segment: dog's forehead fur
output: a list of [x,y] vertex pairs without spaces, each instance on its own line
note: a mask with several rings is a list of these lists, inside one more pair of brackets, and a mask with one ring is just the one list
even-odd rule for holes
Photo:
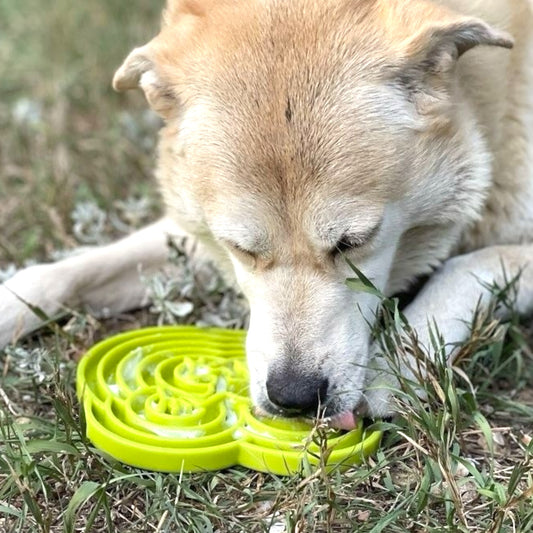
[[[464,135],[457,135],[462,105],[451,105],[454,86],[453,68],[457,57],[477,44],[511,45],[509,40],[480,21],[465,17],[427,0],[290,0],[254,0],[247,2],[235,0],[170,0],[160,34],[148,45],[133,52],[115,77],[115,88],[131,88],[140,83],[153,107],[167,119],[159,149],[159,179],[171,212],[183,219],[187,210],[202,235],[212,233],[226,241],[231,231],[254,242],[267,239],[286,249],[282,242],[298,243],[303,250],[311,242],[335,243],[346,231],[368,233],[388,205],[419,189],[423,176],[438,175],[444,165],[449,176],[468,175],[471,163]],[[431,216],[449,219],[459,204],[460,189],[468,188],[468,180],[448,180],[449,186]],[[426,202],[422,199],[414,210],[422,214]],[[463,156],[449,158],[456,148]],[[336,220],[347,224],[346,230],[336,224]]]
[[[253,196],[253,203],[262,216],[281,217],[289,224],[291,217],[301,221],[311,211],[318,226],[328,218],[320,213],[328,210],[331,218],[347,219],[347,213],[334,212],[342,198],[355,214],[358,203],[376,211],[402,191],[404,182],[390,183],[401,173],[396,166],[409,164],[406,147],[411,141],[409,129],[414,129],[416,120],[404,100],[398,97],[393,86],[386,83],[388,70],[397,64],[406,35],[405,30],[397,35],[383,31],[383,18],[391,17],[391,7],[374,0],[317,2],[296,0],[292,2],[275,1],[183,3],[176,5],[167,12],[164,28],[157,40],[155,60],[161,76],[182,101],[183,109],[179,119],[178,135],[192,175],[196,174],[202,184],[195,192],[206,211],[220,212],[220,204],[233,197],[245,205],[247,195]],[[176,137],[176,128],[167,128],[166,137]],[[167,139],[168,146],[177,140]],[[262,198],[266,205],[258,208]]]

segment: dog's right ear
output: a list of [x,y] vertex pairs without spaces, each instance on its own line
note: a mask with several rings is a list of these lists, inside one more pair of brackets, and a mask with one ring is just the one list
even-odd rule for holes
[[141,47],[136,48],[129,54],[122,65],[115,73],[112,84],[115,91],[123,91],[138,88],[142,89],[151,108],[163,118],[168,119],[177,108],[178,104],[177,98],[162,78],[159,73],[153,58],[153,44],[149,43]]

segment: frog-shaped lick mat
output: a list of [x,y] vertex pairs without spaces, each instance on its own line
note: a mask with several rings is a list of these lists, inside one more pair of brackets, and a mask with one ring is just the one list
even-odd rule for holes
[[240,465],[259,471],[287,475],[298,471],[305,456],[310,464],[318,464],[321,454],[330,467],[344,467],[360,463],[364,457],[377,449],[381,435],[378,431],[364,433],[361,426],[347,433],[328,431],[326,448],[310,437],[314,426],[302,420],[275,418],[261,418],[254,416],[248,395],[248,375],[244,351],[245,332],[213,328],[205,329],[189,326],[170,326],[137,330],[114,336],[99,343],[87,352],[79,364],[77,374],[77,393],[84,407],[88,436],[95,446],[124,463],[145,469],[169,472],[216,470],[236,465]]

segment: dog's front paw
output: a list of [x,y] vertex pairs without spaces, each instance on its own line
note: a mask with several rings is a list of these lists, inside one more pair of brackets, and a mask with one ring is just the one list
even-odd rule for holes
[[15,340],[39,327],[42,322],[42,313],[52,316],[58,312],[67,300],[71,286],[70,280],[61,267],[61,263],[34,265],[20,271],[0,286],[0,349]]

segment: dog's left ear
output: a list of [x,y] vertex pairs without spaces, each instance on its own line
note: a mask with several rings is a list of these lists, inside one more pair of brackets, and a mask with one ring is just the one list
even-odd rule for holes
[[112,84],[114,89],[118,91],[123,91],[131,89],[140,88],[144,91],[147,101],[154,111],[164,118],[169,118],[174,110],[178,107],[177,97],[167,88],[168,84],[163,80],[154,60],[153,55],[153,46],[151,42],[141,47],[136,48],[129,54],[119,69],[115,73]]
[[419,112],[423,115],[442,115],[451,102],[450,94],[453,86],[454,74],[458,61],[465,53],[478,46],[502,47],[509,49],[513,47],[513,40],[511,36],[490,26],[482,20],[468,17],[445,18],[443,21],[429,22],[414,36],[403,42],[401,54],[403,58],[396,76],[401,86],[409,92]]
[[406,51],[411,64],[432,73],[445,72],[453,68],[457,60],[464,54],[473,48],[479,46],[491,46],[511,49],[514,43],[512,37],[507,33],[490,26],[480,19],[470,18],[465,18],[454,21],[432,24],[422,30],[407,42]]

